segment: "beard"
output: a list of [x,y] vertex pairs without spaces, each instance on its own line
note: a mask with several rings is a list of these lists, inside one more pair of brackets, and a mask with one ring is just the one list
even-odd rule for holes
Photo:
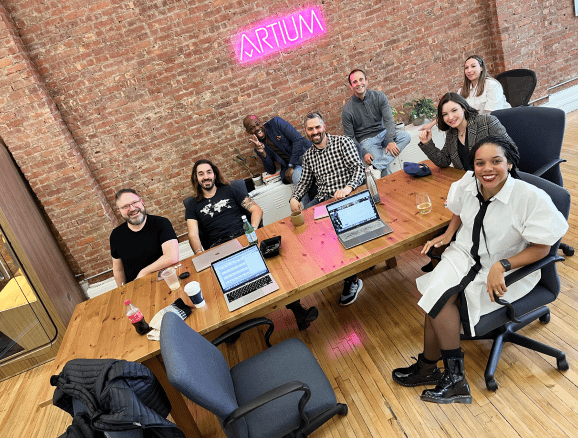
[[142,224],[146,218],[146,210],[143,205],[143,209],[139,209],[139,214],[136,216],[131,217],[127,214],[126,218],[125,218],[128,223],[137,226]]
[[[202,181],[201,180],[200,185],[203,190],[209,191],[213,188],[215,184],[215,180],[207,179],[206,179]],[[204,185],[207,184],[209,185]]]

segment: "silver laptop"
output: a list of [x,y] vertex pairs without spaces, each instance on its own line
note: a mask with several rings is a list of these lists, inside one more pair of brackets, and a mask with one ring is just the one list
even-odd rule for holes
[[212,263],[212,267],[215,273],[225,297],[225,301],[230,311],[233,311],[262,297],[279,289],[279,287],[269,271],[264,259],[261,254],[257,245],[249,246],[222,259]]
[[210,267],[212,263],[220,259],[237,251],[242,248],[241,243],[236,239],[234,239],[216,247],[203,252],[197,256],[192,259],[193,264],[197,272],[200,272]]
[[391,228],[380,219],[377,209],[369,191],[366,190],[361,192],[340,200],[334,202],[327,205],[327,210],[332,224],[338,238],[345,248],[348,249],[393,232]]

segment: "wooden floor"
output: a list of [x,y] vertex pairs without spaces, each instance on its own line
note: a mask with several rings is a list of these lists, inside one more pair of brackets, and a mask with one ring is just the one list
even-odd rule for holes
[[[578,282],[578,254],[557,265],[562,281],[562,292],[558,300],[551,305],[552,317],[549,324],[534,323],[524,329],[522,333],[563,350],[570,364],[570,371],[558,372],[553,359],[510,345],[505,346],[495,377],[500,388],[495,393],[486,390],[483,375],[490,346],[489,341],[464,342],[467,376],[472,389],[473,401],[471,405],[437,405],[420,401],[419,395],[423,388],[406,388],[393,383],[390,370],[408,363],[421,351],[423,314],[416,304],[418,293],[414,283],[427,259],[416,250],[399,257],[397,269],[386,271],[380,264],[371,272],[361,274],[365,287],[355,304],[345,308],[335,305],[341,289],[339,284],[304,299],[308,306],[314,305],[319,308],[320,317],[306,332],[299,332],[290,313],[284,309],[271,315],[276,327],[272,343],[296,336],[302,339],[314,352],[334,387],[339,401],[348,403],[349,415],[331,421],[314,433],[312,437],[514,437],[578,437],[578,297],[574,289]],[[0,383],[0,438],[44,437],[58,437],[70,423],[70,417],[55,407],[38,408],[37,392],[42,371],[41,367]],[[578,112],[567,115],[567,126],[563,155],[569,161],[562,165],[565,186],[573,194],[573,205],[570,216],[570,229],[564,241],[578,247]],[[261,337],[246,333],[233,347],[221,347],[231,365],[264,349]],[[204,437],[224,437],[214,416],[190,404]]]

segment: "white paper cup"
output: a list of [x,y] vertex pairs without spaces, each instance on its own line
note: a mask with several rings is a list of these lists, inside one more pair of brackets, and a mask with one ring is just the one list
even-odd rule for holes
[[184,291],[189,297],[196,308],[204,307],[206,303],[202,294],[199,282],[195,281],[191,281],[185,286]]

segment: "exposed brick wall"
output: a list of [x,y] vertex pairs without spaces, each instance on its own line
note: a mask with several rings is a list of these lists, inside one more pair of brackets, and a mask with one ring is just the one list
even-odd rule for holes
[[[0,132],[84,274],[90,275],[109,267],[108,236],[115,221],[108,207],[117,189],[129,185],[142,192],[150,212],[168,216],[179,234],[186,231],[182,201],[189,193],[190,171],[194,162],[203,156],[215,160],[229,178],[247,177],[242,168],[230,159],[236,146],[246,153],[250,152],[240,120],[251,112],[265,119],[279,114],[300,130],[302,117],[312,109],[324,113],[330,133],[342,134],[340,111],[351,93],[345,75],[354,67],[366,68],[371,88],[383,90],[398,109],[406,102],[423,95],[437,100],[444,92],[459,88],[465,55],[476,53],[487,59],[492,73],[522,61],[526,43],[515,45],[502,34],[509,29],[513,7],[520,9],[515,18],[529,16],[532,24],[535,13],[499,0],[437,0],[344,2],[323,0],[314,2],[323,12],[329,32],[319,39],[252,65],[239,66],[234,59],[230,38],[237,30],[274,14],[282,15],[302,8],[298,3],[278,1],[172,0],[64,0],[43,3],[32,0],[0,0],[7,10],[30,64],[35,80],[17,75],[5,80],[3,87],[12,86],[12,104],[0,95],[0,109],[11,104],[20,118],[1,118]],[[561,66],[551,75],[540,69],[541,83],[551,85],[572,74]],[[567,54],[545,47],[543,42],[532,53],[561,63]],[[560,15],[566,11],[552,2],[548,13],[557,28],[568,19]],[[18,129],[43,141],[4,134]],[[30,99],[46,103],[42,113],[29,106]],[[5,64],[9,53],[0,51],[0,69],[15,68]],[[541,40],[559,38],[561,29],[551,35],[540,29]],[[71,171],[70,160],[84,161],[84,169]],[[32,126],[22,118],[35,114]],[[521,40],[520,27],[511,32]],[[569,40],[557,43],[568,49]]]
[[[495,0],[503,49],[504,69],[527,68],[534,70],[538,78],[538,83],[532,99],[548,95],[548,88],[578,76],[578,17],[574,16],[573,1],[562,2],[551,0],[528,0],[517,4],[504,0]],[[566,86],[577,85],[578,81],[574,81]],[[553,92],[562,91],[564,87],[556,88]]]

